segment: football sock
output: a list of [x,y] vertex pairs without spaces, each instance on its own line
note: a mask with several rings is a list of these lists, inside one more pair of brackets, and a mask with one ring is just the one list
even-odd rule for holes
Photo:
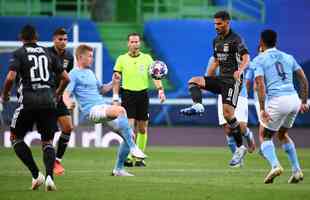
[[53,171],[55,159],[55,151],[52,145],[53,144],[43,144],[42,148],[43,150],[43,160],[45,165],[46,171],[46,176],[50,175],[53,180]]
[[236,153],[235,152],[237,148],[237,146],[235,140],[233,136],[226,136],[226,138],[227,144],[229,148],[232,153]]
[[228,120],[227,121],[230,126],[231,130],[231,132],[235,140],[237,147],[243,146],[241,145],[243,144],[241,130],[240,125],[236,118],[232,118],[234,119]]
[[33,158],[32,153],[30,149],[25,143],[24,141],[20,141],[13,144],[13,147],[16,154],[19,158],[27,167],[30,171],[32,175],[32,176],[35,180],[38,176],[39,170]]
[[113,120],[117,127],[116,127],[119,131],[121,135],[124,140],[128,145],[130,149],[135,147],[137,145],[134,143],[133,136],[133,131],[128,122],[128,120],[127,116],[123,115],[122,116],[118,116],[117,118]]
[[122,142],[120,145],[118,152],[116,164],[115,168],[116,170],[120,170],[124,168],[124,163],[127,158],[128,155],[130,151],[128,144],[126,142]]
[[65,152],[68,145],[70,138],[70,134],[72,133],[66,133],[62,132],[59,138],[57,147],[57,151],[56,156],[57,160],[61,160]]
[[286,143],[282,145],[282,147],[287,154],[288,156],[288,158],[292,167],[292,171],[294,172],[300,170],[300,165],[299,163],[297,154],[295,146],[293,142],[288,142],[290,143]]
[[274,142],[273,144],[272,140],[266,140],[268,141],[264,141],[261,145],[261,150],[264,156],[268,161],[272,168],[279,166],[280,164],[276,155],[275,151]]
[[139,148],[144,152],[146,147],[147,142],[147,138],[148,138],[146,131],[144,134],[138,132],[137,135],[136,143]]
[[198,85],[196,84],[190,83],[189,86],[189,91],[191,95],[192,99],[194,103],[202,103],[202,94],[200,89]]
[[253,133],[247,126],[246,131],[243,136],[248,140],[252,140],[254,136],[253,137]]

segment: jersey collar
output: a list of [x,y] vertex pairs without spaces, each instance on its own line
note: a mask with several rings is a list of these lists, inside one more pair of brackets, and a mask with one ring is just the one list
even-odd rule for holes
[[264,53],[267,53],[268,52],[277,50],[277,48],[275,47],[271,48],[269,48],[264,51]]

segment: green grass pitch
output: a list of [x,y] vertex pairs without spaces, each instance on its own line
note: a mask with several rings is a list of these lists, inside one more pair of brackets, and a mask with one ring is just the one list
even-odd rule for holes
[[[150,147],[147,151],[149,158],[147,162],[148,166],[144,168],[128,168],[128,171],[134,173],[136,177],[110,177],[116,155],[116,148],[101,149],[91,148],[84,149],[80,148],[68,149],[63,162],[66,169],[64,176],[56,177],[55,181],[58,191],[45,193],[43,187],[36,191],[30,191],[31,179],[30,174],[15,155],[12,149],[0,148],[0,200],[56,200],[60,199],[67,200],[130,200],[160,200],[164,199],[171,200],[222,200],[254,200],[258,199],[269,200],[293,200],[297,199],[304,200],[310,199],[310,162],[310,149],[298,149],[299,156],[304,172],[305,179],[302,183],[293,185],[286,183],[291,172],[286,155],[281,148],[277,150],[281,162],[285,170],[284,174],[276,179],[274,184],[267,185],[263,184],[263,179],[269,168],[267,162],[256,153],[247,154],[244,167],[236,169],[229,168],[228,163],[231,157],[227,148],[202,148],[180,147]],[[43,170],[41,149],[37,147],[32,150],[40,169]]]

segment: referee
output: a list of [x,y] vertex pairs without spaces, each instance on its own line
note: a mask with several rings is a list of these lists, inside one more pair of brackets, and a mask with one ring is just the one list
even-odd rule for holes
[[[154,62],[151,56],[140,51],[141,37],[139,33],[130,33],[127,38],[128,40],[128,52],[119,56],[115,62],[113,78],[114,80],[122,80],[121,83],[118,81],[113,85],[113,102],[117,104],[119,100],[120,85],[122,89],[121,104],[126,110],[130,125],[134,128],[136,136],[136,142],[139,148],[143,151],[145,151],[147,140],[147,131],[149,115],[148,111],[149,103],[148,91],[149,85],[149,76],[148,72],[150,65]],[[158,96],[161,103],[165,101],[166,98],[164,92],[161,80],[153,80],[158,92]],[[143,167],[146,166],[144,160],[136,160],[135,166]],[[133,166],[133,161],[130,157],[126,162],[126,166]]]

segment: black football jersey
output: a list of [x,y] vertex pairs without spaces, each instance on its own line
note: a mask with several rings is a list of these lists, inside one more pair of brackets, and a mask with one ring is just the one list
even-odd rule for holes
[[17,90],[18,102],[24,106],[24,108],[50,108],[55,106],[55,102],[54,93],[56,86],[56,77],[63,72],[63,69],[59,62],[57,58],[50,54],[47,49],[34,43],[26,43],[20,48],[13,52],[13,56],[11,60],[10,59],[9,70],[16,71],[17,75]]
[[224,37],[223,38],[220,34],[214,39],[213,43],[214,53],[214,57],[218,59],[219,63],[220,72],[220,76],[227,77],[233,77],[234,72],[238,69],[240,62],[241,64],[241,59],[244,54],[248,54],[248,50],[245,44],[240,36],[231,30],[230,30],[229,34]]
[[[60,63],[64,70],[65,70],[69,73],[73,68],[74,60],[74,58],[70,51],[66,50],[64,52],[62,55],[59,55],[55,49],[55,47],[53,46],[51,47],[49,47],[48,50],[50,53],[51,54],[58,59]],[[60,82],[57,78],[56,83],[57,81],[57,86],[58,86]]]

